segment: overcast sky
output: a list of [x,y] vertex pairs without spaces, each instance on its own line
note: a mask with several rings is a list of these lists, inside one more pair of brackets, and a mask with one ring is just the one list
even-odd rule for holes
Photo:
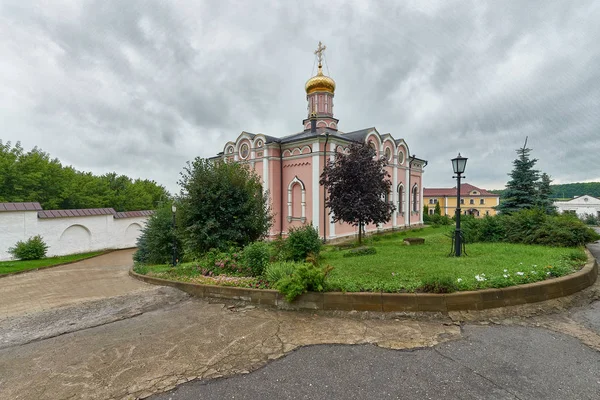
[[342,132],[372,127],[407,141],[412,153],[427,160],[425,187],[453,187],[451,160],[459,151],[469,159],[466,172],[467,182],[487,189],[504,188],[514,157],[527,136],[539,169],[550,174],[556,183],[600,180],[600,1],[592,1],[400,1],[192,1],[80,0],[66,1],[0,0],[0,140],[22,143],[26,150],[37,146],[75,168],[100,174],[110,172],[155,180],[176,194],[179,173],[188,159],[213,156],[243,131],[281,136],[301,131],[306,112],[304,84],[314,71],[314,51],[320,39],[326,46],[327,72],[337,83],[334,112]]

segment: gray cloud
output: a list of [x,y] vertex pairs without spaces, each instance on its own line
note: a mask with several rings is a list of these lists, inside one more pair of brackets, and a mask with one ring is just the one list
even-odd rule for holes
[[22,141],[25,149],[36,145],[74,167],[99,173],[112,171],[156,180],[175,192],[178,175],[187,160],[214,155],[243,130],[281,136],[299,131],[306,112],[304,85],[314,68],[313,50],[320,39],[327,45],[327,68],[337,83],[335,110],[343,132],[372,126],[406,140],[415,154],[428,160],[426,186],[452,186],[450,160],[459,151],[469,158],[467,173],[469,183],[488,188],[502,188],[518,148],[527,135],[539,168],[550,174],[558,183],[600,179],[600,117],[600,48],[596,43],[600,37],[600,6],[594,1],[412,2],[315,2],[57,1],[53,4],[13,1],[0,3],[0,119],[3,123],[1,140]]

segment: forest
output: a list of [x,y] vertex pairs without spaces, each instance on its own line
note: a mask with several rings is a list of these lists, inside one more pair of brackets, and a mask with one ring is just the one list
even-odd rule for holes
[[57,158],[51,158],[49,154],[36,147],[26,152],[18,141],[13,147],[11,142],[3,143],[0,139],[0,202],[39,202],[44,209],[113,208],[117,211],[147,210],[155,209],[160,201],[168,200],[170,196],[166,188],[151,180],[134,179],[113,172],[98,176],[88,172],[79,171],[70,166],[63,166]]
[[[600,198],[600,182],[582,182],[580,183],[558,184],[554,185],[550,185],[551,190],[551,198],[555,200],[567,200],[577,196],[588,195],[595,197]],[[500,194],[500,198],[503,199],[504,190],[488,190],[488,191],[496,194]]]

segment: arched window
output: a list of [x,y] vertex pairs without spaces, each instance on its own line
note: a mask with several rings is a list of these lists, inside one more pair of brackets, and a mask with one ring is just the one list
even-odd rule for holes
[[295,176],[288,186],[288,213],[287,218],[288,222],[295,220],[303,223],[306,222],[306,201],[305,186],[303,182],[296,176]]
[[405,196],[404,192],[404,188],[402,184],[401,183],[398,187],[398,212],[401,214],[405,213],[404,212],[404,205],[405,201],[404,196]]
[[412,189],[412,211],[414,212],[418,212],[419,210],[419,206],[418,202],[419,198],[418,191],[418,186],[415,184]]

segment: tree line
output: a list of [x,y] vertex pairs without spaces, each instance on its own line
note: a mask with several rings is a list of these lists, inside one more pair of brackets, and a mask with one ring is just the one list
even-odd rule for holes
[[88,172],[79,171],[70,166],[63,166],[57,158],[51,158],[49,154],[36,147],[26,152],[18,141],[14,146],[9,142],[3,143],[0,139],[0,202],[39,202],[44,209],[113,208],[117,211],[125,211],[155,209],[159,202],[170,198],[169,192],[162,186],[151,180],[133,179],[113,172],[98,176]]
[[[551,192],[550,197],[555,200],[562,199],[571,199],[579,196],[588,195],[600,198],[600,182],[580,182],[582,183],[554,184],[550,185]],[[505,196],[505,189],[488,191],[492,193],[499,194],[502,200]]]

